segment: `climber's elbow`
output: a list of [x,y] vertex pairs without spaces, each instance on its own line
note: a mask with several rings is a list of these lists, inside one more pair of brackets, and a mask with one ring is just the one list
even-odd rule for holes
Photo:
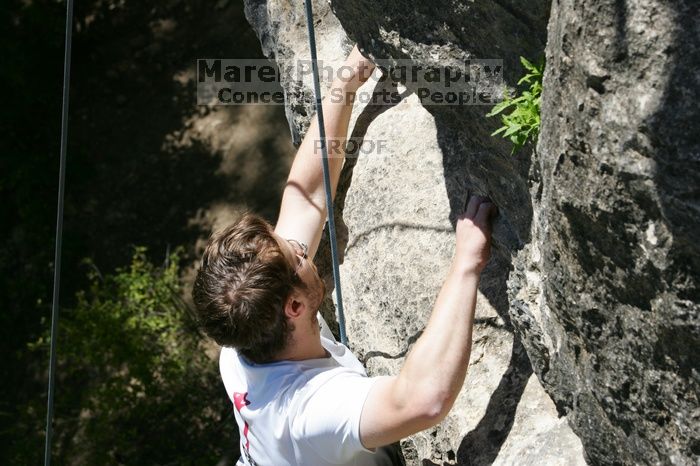
[[446,390],[435,390],[430,397],[430,402],[427,413],[428,418],[435,425],[441,422],[446,418],[454,405],[455,397],[450,390],[444,389]]
[[454,395],[445,387],[438,387],[431,383],[427,386],[422,386],[414,383],[411,392],[412,392],[405,404],[413,407],[415,416],[421,419],[422,423],[425,424],[425,428],[433,426],[440,423],[447,415],[451,409],[454,403]]

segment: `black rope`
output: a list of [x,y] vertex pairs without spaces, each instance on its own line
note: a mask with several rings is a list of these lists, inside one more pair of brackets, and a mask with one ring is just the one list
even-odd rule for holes
[[66,159],[69,106],[69,90],[71,55],[73,7],[73,0],[67,0],[66,13],[66,25],[64,59],[62,109],[58,196],[55,244],[54,273],[50,345],[50,352],[46,430],[44,465],[49,466],[51,461],[51,456],[53,412],[53,405],[55,386],[56,347],[59,312],[59,301],[63,223]]
[[345,322],[340,281],[339,267],[338,263],[336,235],[329,169],[324,122],[321,100],[321,94],[317,58],[316,47],[311,0],[305,0],[306,15],[309,43],[312,63],[315,98],[315,104],[317,115],[320,137],[322,155],[323,173],[328,219],[327,218],[329,231],[334,282],[338,308],[338,319],[341,341],[344,345],[348,344],[345,328]]

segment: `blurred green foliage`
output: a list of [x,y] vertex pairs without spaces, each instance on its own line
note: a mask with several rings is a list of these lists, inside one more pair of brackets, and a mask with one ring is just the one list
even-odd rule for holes
[[[231,408],[218,375],[216,361],[206,357],[180,298],[183,290],[175,278],[174,260],[166,268],[151,265],[160,262],[169,244],[190,246],[177,256],[192,261],[200,227],[188,223],[198,209],[224,197],[224,182],[214,175],[221,160],[199,143],[168,149],[162,142],[202,109],[195,106],[195,86],[172,79],[205,56],[229,56],[234,46],[253,54],[260,53],[257,40],[245,21],[241,0],[213,4],[204,0],[168,0],[152,2],[86,0],[75,4],[68,155],[61,289],[61,312],[55,419],[54,464],[187,464],[216,463],[224,455],[235,461],[238,449]],[[0,465],[42,464],[48,358],[45,349],[51,304],[60,128],[65,0],[6,0],[0,3],[0,86],[6,91],[0,111],[0,316],[0,379]],[[140,248],[132,259],[133,245],[148,245],[148,253]],[[106,274],[97,274],[97,264]]]
[[[180,297],[182,293],[178,264],[180,251],[171,254],[163,267],[157,267],[147,260],[145,248],[136,248],[130,265],[103,276],[89,260],[89,289],[78,292],[75,306],[62,311],[58,341],[56,416],[54,455],[56,464],[87,465],[110,464],[214,464],[225,455],[222,439],[233,438],[234,424],[231,407],[219,378],[217,365],[205,353],[190,310]],[[48,358],[48,332],[30,346],[35,351],[40,351]]]
[[[542,80],[544,68],[544,58],[537,64],[532,63],[523,57],[519,58],[527,73],[518,81],[518,85],[525,84],[529,85],[519,95],[511,96],[506,88],[503,101],[496,105],[486,116],[491,117],[500,115],[503,126],[493,132],[492,137],[501,133],[503,138],[510,140],[513,145],[512,153],[518,152],[528,141],[535,143],[540,130],[540,103],[542,88]],[[507,114],[506,110],[511,110]]]

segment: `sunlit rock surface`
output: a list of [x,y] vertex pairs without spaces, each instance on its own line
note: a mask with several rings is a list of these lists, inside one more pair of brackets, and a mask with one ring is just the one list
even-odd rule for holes
[[[345,0],[313,3],[320,60],[341,61],[356,40],[372,58],[429,65],[479,58],[503,59],[505,84],[512,88],[523,73],[517,57],[537,58],[548,46],[542,132],[536,154],[529,148],[511,156],[509,144],[489,136],[499,122],[484,117],[490,106],[433,106],[421,101],[408,83],[368,82],[362,90],[401,93],[399,104],[354,106],[351,134],[367,151],[347,159],[335,203],[342,259],[341,276],[350,345],[373,375],[395,374],[424,327],[454,251],[454,217],[461,212],[467,191],[489,195],[499,206],[491,262],[482,276],[469,375],[453,410],[442,424],[401,443],[408,464],[586,464],[692,464],[698,455],[697,356],[698,133],[690,128],[697,119],[698,55],[697,7],[688,2],[586,2],[562,0],[551,8],[548,2],[426,2]],[[246,14],[261,40],[265,54],[279,62],[309,58],[303,2],[246,1]],[[298,143],[313,113],[311,76],[283,81],[290,132]],[[317,260],[330,281],[329,254],[321,252]],[[333,319],[330,300],[325,313]]]

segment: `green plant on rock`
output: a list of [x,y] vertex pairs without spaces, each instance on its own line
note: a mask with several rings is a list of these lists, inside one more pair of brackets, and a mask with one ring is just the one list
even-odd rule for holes
[[[525,84],[530,85],[518,95],[511,96],[509,90],[505,89],[503,101],[494,106],[486,116],[491,117],[500,115],[503,126],[493,132],[492,136],[500,135],[504,138],[510,140],[513,145],[512,154],[518,151],[528,142],[536,142],[540,126],[540,103],[542,88],[542,80],[544,68],[544,59],[540,60],[537,65],[520,56],[521,63],[527,72],[518,82],[518,86]],[[505,112],[510,109],[510,113]]]

